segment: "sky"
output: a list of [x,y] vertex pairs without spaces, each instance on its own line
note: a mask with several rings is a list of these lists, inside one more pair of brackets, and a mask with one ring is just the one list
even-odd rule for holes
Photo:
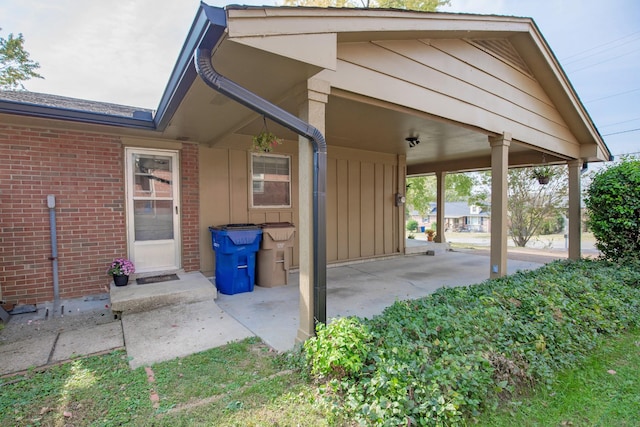
[[[200,0],[0,0],[0,37],[6,38],[9,33],[23,33],[30,58],[40,63],[39,73],[45,78],[30,80],[24,83],[26,90],[153,109],[157,106],[199,5]],[[640,154],[640,1],[632,0],[451,0],[450,5],[440,8],[441,12],[490,14],[529,17],[533,18],[561,65],[612,153],[617,157],[623,154]],[[228,3],[255,5],[277,5],[275,0],[247,0]],[[208,5],[223,6],[228,2],[209,0]]]

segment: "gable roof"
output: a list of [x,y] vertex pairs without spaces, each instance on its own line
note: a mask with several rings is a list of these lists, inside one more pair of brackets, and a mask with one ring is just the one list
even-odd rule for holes
[[[509,151],[514,166],[540,163],[539,150],[546,152],[548,161],[559,163],[576,157],[589,161],[608,160],[610,153],[558,62],[531,18],[484,15],[420,12],[403,10],[243,6],[212,7],[201,3],[154,117],[130,117],[51,106],[20,105],[0,99],[0,112],[150,130],[160,137],[224,146],[237,144],[238,137],[254,134],[261,125],[261,118],[210,90],[197,77],[193,63],[193,51],[202,44],[213,50],[213,57],[221,72],[245,87],[288,111],[297,111],[296,94],[310,77],[325,79],[332,85],[327,114],[327,139],[332,145],[344,143],[351,147],[406,155],[409,175],[439,170],[458,171],[484,168],[490,165],[486,137],[512,131],[515,143]],[[409,152],[403,139],[412,132],[431,142]],[[287,139],[296,137],[285,129],[275,128]],[[483,85],[492,85],[492,93],[483,91]],[[424,81],[414,80],[415,76],[424,76]],[[423,60],[415,55],[429,55]]]

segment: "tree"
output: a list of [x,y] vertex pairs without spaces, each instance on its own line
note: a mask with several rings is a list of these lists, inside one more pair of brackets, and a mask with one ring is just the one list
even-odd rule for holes
[[640,160],[627,158],[618,164],[603,169],[596,173],[587,191],[585,202],[589,215],[588,223],[597,241],[596,246],[606,258],[615,261],[628,261],[640,259]]
[[306,6],[325,7],[378,8],[391,8],[426,11],[435,11],[438,7],[449,4],[451,0],[284,0],[284,5],[289,6]]
[[[417,211],[424,217],[430,209],[430,204],[436,201],[437,193],[437,184],[435,176],[421,176],[407,179],[407,189],[406,194],[407,200],[407,204]],[[468,174],[447,174],[445,177],[445,200],[449,202],[465,200],[470,196],[474,183],[474,178]]]
[[13,90],[23,88],[22,82],[33,78],[43,78],[35,71],[40,67],[39,63],[29,59],[29,54],[24,48],[24,36],[20,33],[16,38],[11,32],[6,39],[0,36],[0,89],[7,90]]
[[[508,230],[515,245],[523,248],[535,234],[536,236],[547,221],[556,221],[557,217],[565,212],[566,207],[568,174],[566,166],[544,166],[549,175],[549,182],[541,185],[536,179],[535,173],[541,168],[522,168],[510,169],[508,173],[507,207],[508,215]],[[483,184],[477,192],[472,196],[471,200],[487,209],[491,209],[488,202],[490,197],[490,172],[482,175]]]

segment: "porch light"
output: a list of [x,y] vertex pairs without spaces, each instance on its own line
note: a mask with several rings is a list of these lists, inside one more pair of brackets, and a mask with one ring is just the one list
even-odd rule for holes
[[409,148],[413,148],[420,143],[420,139],[419,141],[418,137],[408,137],[404,139],[408,142],[409,146]]

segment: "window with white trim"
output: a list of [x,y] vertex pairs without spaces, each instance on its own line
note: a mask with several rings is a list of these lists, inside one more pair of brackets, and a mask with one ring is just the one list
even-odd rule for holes
[[252,153],[251,158],[251,168],[252,178],[251,197],[252,207],[291,207],[291,188],[290,157],[281,155],[261,154]]

